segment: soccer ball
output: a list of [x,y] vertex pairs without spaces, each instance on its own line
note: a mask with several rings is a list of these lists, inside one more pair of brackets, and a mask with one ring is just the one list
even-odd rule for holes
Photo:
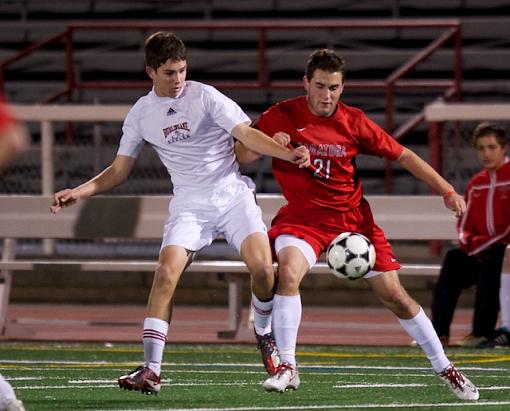
[[370,240],[361,234],[352,232],[344,232],[338,236],[333,240],[328,248],[326,255],[327,262],[333,274],[340,278],[354,280],[362,277],[370,271],[374,265],[376,257],[375,249]]

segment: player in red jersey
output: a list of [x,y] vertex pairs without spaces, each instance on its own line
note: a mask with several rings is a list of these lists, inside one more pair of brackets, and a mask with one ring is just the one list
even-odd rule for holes
[[[273,172],[288,203],[278,213],[274,219],[269,234],[279,266],[276,292],[272,301],[261,301],[253,296],[253,308],[258,314],[266,312],[265,321],[254,321],[256,337],[274,335],[280,362],[276,372],[262,384],[267,391],[283,391],[300,387],[295,355],[296,344],[302,309],[299,291],[300,282],[334,238],[343,231],[359,232],[370,238],[376,249],[377,257],[374,269],[364,277],[380,301],[396,315],[406,332],[415,339],[426,354],[437,374],[460,399],[477,400],[479,395],[475,386],[451,364],[430,321],[421,307],[407,293],[400,283],[396,269],[401,268],[383,232],[374,222],[370,206],[363,196],[361,183],[356,171],[356,155],[361,153],[374,155],[396,161],[443,196],[445,205],[459,216],[465,211],[465,202],[440,175],[412,151],[397,142],[372,121],[360,110],[341,103],[340,99],[344,86],[344,61],[331,50],[317,50],[310,56],[304,78],[305,96],[284,101],[273,106],[262,114],[255,126],[282,144],[305,145],[309,150],[314,171],[292,169],[279,160],[273,160]],[[241,143],[237,143],[236,151],[239,162],[248,163],[260,157],[257,153],[247,150]]]

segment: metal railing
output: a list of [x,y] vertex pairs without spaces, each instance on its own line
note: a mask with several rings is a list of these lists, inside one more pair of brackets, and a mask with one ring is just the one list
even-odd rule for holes
[[[167,29],[173,31],[200,30],[209,32],[245,30],[257,32],[257,53],[258,57],[257,78],[249,80],[221,81],[207,81],[218,88],[257,89],[279,89],[302,88],[302,82],[293,80],[269,80],[267,63],[268,53],[267,37],[269,32],[297,30],[311,31],[316,30],[349,30],[372,29],[395,30],[417,29],[441,31],[430,43],[401,65],[393,70],[386,78],[379,80],[349,80],[348,87],[354,89],[385,90],[385,129],[397,139],[401,139],[425,120],[423,110],[412,116],[396,129],[395,124],[395,99],[397,90],[438,90],[438,98],[445,100],[459,100],[461,96],[462,72],[462,47],[461,24],[458,19],[420,19],[348,20],[332,19],[330,20],[228,20],[211,22],[193,21],[174,21],[165,23],[150,21],[131,21],[127,23],[111,22],[92,22],[68,24],[64,31],[32,45],[0,63],[0,89],[4,90],[6,69],[11,65],[42,49],[64,40],[66,53],[66,69],[65,88],[48,97],[44,102],[53,102],[65,96],[67,102],[72,102],[73,93],[78,90],[93,89],[148,88],[148,81],[102,81],[98,80],[90,81],[77,80],[75,73],[75,51],[73,36],[79,31],[142,31]],[[452,79],[405,79],[421,63],[423,63],[449,42],[453,44]],[[388,162],[386,169],[385,192],[391,192],[392,170]],[[437,159],[431,158],[431,163],[437,163]],[[431,156],[439,156],[438,152]]]

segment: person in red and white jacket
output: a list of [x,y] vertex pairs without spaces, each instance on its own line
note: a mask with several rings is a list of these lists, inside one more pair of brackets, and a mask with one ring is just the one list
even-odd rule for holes
[[510,308],[503,296],[510,295],[510,274],[505,273],[501,282],[503,260],[507,246],[510,242],[510,162],[508,158],[508,144],[504,130],[496,125],[485,122],[478,125],[473,134],[473,142],[483,169],[472,177],[468,184],[465,195],[467,206],[466,211],[458,223],[459,247],[451,250],[446,254],[434,293],[434,300],[432,306],[432,322],[438,334],[444,341],[448,340],[451,322],[458,298],[463,289],[476,285],[475,307],[471,334],[459,341],[460,346],[493,346],[494,338],[506,339],[508,344],[508,329],[499,329],[495,331],[499,308],[500,281],[502,285],[502,328],[510,318]]

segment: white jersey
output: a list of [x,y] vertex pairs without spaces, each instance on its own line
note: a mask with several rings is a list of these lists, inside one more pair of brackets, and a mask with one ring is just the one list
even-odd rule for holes
[[179,97],[158,97],[153,90],[138,100],[128,113],[123,125],[123,134],[117,154],[136,158],[146,141],[153,146],[170,175],[174,186],[174,194],[210,192],[222,185],[240,178],[239,168],[234,151],[234,140],[230,133],[238,125],[242,123],[250,124],[251,120],[236,103],[211,86],[193,81],[187,81]]

